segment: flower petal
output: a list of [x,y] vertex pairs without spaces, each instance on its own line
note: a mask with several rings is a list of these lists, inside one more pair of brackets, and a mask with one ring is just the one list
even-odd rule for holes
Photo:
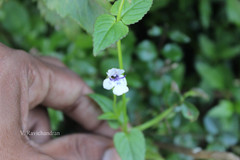
[[118,96],[122,96],[121,95],[126,93],[130,90],[129,89],[126,85],[116,85],[113,90],[113,93]]
[[114,86],[113,82],[108,78],[106,78],[103,82],[103,88],[109,90],[111,90]]
[[118,75],[122,75],[125,71],[122,69],[117,69],[117,71],[116,71]]
[[[127,85],[127,81],[126,78],[122,78],[124,79],[120,79],[121,83],[121,85]],[[123,77],[123,76],[122,75],[122,77]]]
[[113,69],[109,69],[107,73],[108,77],[110,77],[116,75],[120,75],[124,73],[125,71],[123,69],[111,68]]

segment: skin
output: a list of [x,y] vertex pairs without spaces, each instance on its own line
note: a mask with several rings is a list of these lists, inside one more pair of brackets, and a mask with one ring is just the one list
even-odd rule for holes
[[[59,61],[53,58],[47,57],[38,57],[30,55],[23,51],[11,49],[0,43],[0,132],[0,159],[9,160],[99,160],[120,160],[112,144],[112,138],[114,131],[109,128],[106,123],[97,119],[101,112],[95,103],[89,99],[86,95],[93,92],[78,76],[69,70]],[[50,106],[54,109],[63,111],[67,115],[92,133],[90,134],[74,134],[61,137],[53,140],[48,136],[29,136],[20,134],[20,131],[50,131],[49,119],[46,110],[45,106]]]

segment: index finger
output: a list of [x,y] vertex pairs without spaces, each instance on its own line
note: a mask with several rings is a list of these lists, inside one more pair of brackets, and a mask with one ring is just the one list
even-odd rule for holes
[[38,58],[33,58],[34,66],[31,71],[33,76],[34,80],[29,90],[30,94],[30,103],[32,107],[36,106],[37,104],[42,103],[46,106],[49,106],[55,109],[60,110],[64,112],[73,119],[75,120],[89,130],[93,130],[100,126],[101,121],[97,119],[101,112],[98,106],[91,99],[87,97],[87,93],[88,94],[92,93],[92,90],[74,73],[65,67],[60,65],[55,65],[48,60],[48,61]]

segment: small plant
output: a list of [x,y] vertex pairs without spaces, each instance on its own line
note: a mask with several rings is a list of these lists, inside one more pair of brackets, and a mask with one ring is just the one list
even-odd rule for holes
[[[230,70],[230,59],[240,53],[238,44],[235,44],[239,30],[226,32],[226,24],[235,22],[239,27],[239,16],[233,16],[240,14],[237,0],[230,0],[226,2],[226,7],[220,13],[228,12],[229,21],[222,21],[221,14],[214,25],[218,27],[211,36],[207,35],[207,27],[213,32],[211,17],[211,0],[205,0],[198,1],[150,0],[40,0],[36,2],[41,14],[49,23],[54,25],[56,30],[48,26],[40,17],[36,17],[35,11],[29,3],[18,0],[0,0],[0,5],[4,2],[0,11],[1,31],[0,40],[13,44],[29,51],[33,46],[46,55],[56,56],[77,73],[93,88],[98,89],[101,84],[100,93],[106,92],[108,96],[101,94],[91,94],[90,97],[99,104],[104,113],[97,118],[107,121],[110,127],[119,131],[114,137],[114,144],[122,160],[157,160],[162,159],[158,149],[158,144],[162,141],[178,145],[192,147],[207,142],[209,147],[221,146],[225,145],[225,149],[236,143],[239,136],[236,127],[238,123],[235,118],[235,108],[239,105],[239,78],[235,81]],[[188,123],[195,121],[199,115],[199,110],[190,102],[197,102],[193,97],[202,97],[206,100],[207,96],[201,89],[188,89],[196,86],[203,89],[215,98],[213,105],[225,94],[225,99],[212,109],[203,101],[197,103],[202,113],[202,120],[197,123]],[[54,110],[49,110],[53,128],[56,129],[63,117],[61,113]],[[140,21],[151,8],[147,20],[139,25],[132,32],[129,26]],[[195,70],[199,73],[184,77],[189,68],[194,68],[193,63],[195,64]],[[231,91],[234,85],[238,86],[233,95],[238,99],[236,103],[231,101]],[[201,18],[199,23],[195,9],[198,4]],[[191,63],[184,62],[189,48],[192,54],[187,58]],[[141,28],[146,29],[142,38],[138,32]],[[216,118],[221,118],[221,122],[227,125],[219,125]],[[192,138],[196,131],[198,136],[197,140]],[[200,32],[200,23],[205,29]],[[208,133],[203,137],[205,131],[202,122]],[[125,64],[125,57],[131,59]],[[200,76],[202,83],[198,84]],[[205,116],[206,110],[211,110]],[[181,135],[187,133],[185,138]],[[234,135],[228,135],[232,131]],[[173,12],[172,8],[177,8]],[[106,58],[105,53],[109,53]],[[190,56],[200,56],[194,58]],[[169,156],[174,156],[175,152]],[[165,10],[164,6],[169,8]],[[12,38],[9,33],[13,34]]]
[[[103,50],[115,43],[117,43],[117,49],[119,65],[119,69],[115,68],[109,69],[107,72],[107,78],[103,82],[103,88],[109,90],[113,90],[113,98],[112,100],[102,95],[96,94],[92,94],[89,96],[98,103],[104,112],[99,118],[99,119],[108,121],[110,126],[115,129],[121,128],[121,132],[116,133],[114,137],[114,144],[122,160],[144,160],[145,158],[146,148],[145,139],[142,131],[155,125],[168,116],[173,112],[174,108],[178,106],[185,117],[191,120],[195,120],[198,116],[198,111],[194,105],[184,100],[189,96],[197,94],[193,91],[187,93],[183,96],[179,97],[179,101],[174,105],[145,123],[135,127],[129,127],[129,118],[127,112],[127,99],[125,94],[129,91],[127,84],[127,72],[123,76],[124,70],[122,54],[121,39],[127,35],[129,30],[127,26],[137,22],[142,19],[144,15],[148,12],[152,4],[152,0],[118,0],[111,6],[111,14],[104,14],[98,17],[95,24],[93,36],[94,44],[93,54],[96,56]],[[122,100],[118,100],[117,96],[122,96]]]
[[[104,120],[108,120],[110,124],[113,128],[118,128],[118,126],[121,126],[122,132],[115,134],[114,139],[114,143],[117,150],[120,156],[124,160],[144,160],[146,148],[145,147],[145,140],[143,134],[140,129],[134,128],[128,128],[129,119],[127,113],[127,102],[125,93],[129,91],[128,90],[126,76],[122,75],[124,73],[124,69],[122,57],[121,39],[126,36],[129,30],[127,25],[133,24],[141,20],[143,16],[147,13],[150,8],[152,4],[152,0],[130,0],[132,1],[124,0],[117,0],[113,5],[111,9],[111,14],[104,14],[98,17],[95,24],[93,36],[94,42],[94,52],[95,57],[102,50],[117,42],[117,46],[119,65],[120,70],[114,68],[107,71],[108,78],[103,81],[103,87],[108,90],[113,89],[113,100],[107,100],[109,108],[107,109],[105,104],[107,98],[102,96],[96,95],[89,95],[97,102],[98,102],[104,112],[99,118]],[[117,96],[122,96],[122,100],[117,103]],[[104,101],[105,98],[105,103],[100,103],[100,101]],[[112,126],[114,122],[117,126]]]

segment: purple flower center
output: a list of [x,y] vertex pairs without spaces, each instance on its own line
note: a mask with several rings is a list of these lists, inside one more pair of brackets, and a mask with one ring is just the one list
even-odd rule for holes
[[119,77],[119,75],[112,75],[109,79],[112,81],[120,81],[118,80],[123,79],[127,76],[125,74],[123,77]]

